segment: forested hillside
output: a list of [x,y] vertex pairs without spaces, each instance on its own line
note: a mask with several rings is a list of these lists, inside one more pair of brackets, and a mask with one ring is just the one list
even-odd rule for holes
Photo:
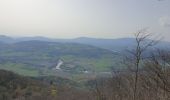
[[[55,81],[53,77],[53,80],[44,78],[38,78],[25,77],[15,74],[15,73],[3,70],[0,70],[0,100],[50,100],[48,99],[53,100],[74,100],[79,98],[79,100],[88,100],[89,96],[92,95],[88,91],[87,89],[83,90],[77,87],[75,87],[75,83],[71,85],[72,81],[70,80],[60,78],[56,78],[56,80]],[[91,98],[93,96],[89,97]]]

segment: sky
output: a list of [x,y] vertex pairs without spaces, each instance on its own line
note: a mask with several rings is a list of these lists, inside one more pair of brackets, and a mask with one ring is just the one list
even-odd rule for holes
[[148,28],[148,31],[152,33],[159,34],[167,41],[170,37],[170,0],[0,0],[0,35],[19,36],[43,36],[55,38],[70,38],[83,37],[106,38],[118,38],[129,37],[133,36],[133,33],[139,30],[144,28]]

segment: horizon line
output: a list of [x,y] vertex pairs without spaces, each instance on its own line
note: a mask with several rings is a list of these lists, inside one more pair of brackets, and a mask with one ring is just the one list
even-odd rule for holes
[[25,36],[17,35],[13,36],[15,35],[11,36],[13,35],[8,35],[0,34],[0,37],[5,36],[3,37],[8,37],[16,39],[19,38],[41,38],[54,39],[74,39],[85,38],[98,39],[120,39],[129,38],[133,38],[133,36],[131,37],[128,36],[124,37],[108,38],[104,37],[98,37],[86,36],[74,37],[68,38],[58,37],[60,38],[55,37],[51,37],[38,35],[32,36]]

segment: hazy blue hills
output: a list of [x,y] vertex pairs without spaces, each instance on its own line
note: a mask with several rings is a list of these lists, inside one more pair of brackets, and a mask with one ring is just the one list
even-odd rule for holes
[[115,51],[119,51],[126,48],[134,43],[134,39],[133,38],[129,38],[113,39],[103,39],[91,38],[83,37],[72,39],[52,39],[44,37],[25,37],[17,38],[13,38],[6,36],[0,36],[0,41],[6,43],[13,43],[25,41],[33,41],[37,40],[40,41],[53,42],[68,43],[76,43],[90,45],[106,49]]
[[[94,46],[101,48],[110,50],[116,52],[121,52],[125,50],[126,49],[130,49],[134,47],[135,43],[135,39],[133,38],[127,38],[111,39],[103,39],[91,38],[83,37],[72,39],[54,39],[43,37],[25,37],[17,38],[13,38],[6,36],[0,36],[0,41],[6,43],[13,43],[25,41],[35,41],[35,40],[48,42],[52,42],[67,43],[73,43],[84,44]],[[161,41],[154,47],[159,47],[164,48],[169,47],[170,42]]]

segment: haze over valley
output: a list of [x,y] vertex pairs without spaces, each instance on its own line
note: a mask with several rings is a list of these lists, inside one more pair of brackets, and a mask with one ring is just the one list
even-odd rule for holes
[[0,100],[170,100],[170,12],[170,0],[0,0]]

